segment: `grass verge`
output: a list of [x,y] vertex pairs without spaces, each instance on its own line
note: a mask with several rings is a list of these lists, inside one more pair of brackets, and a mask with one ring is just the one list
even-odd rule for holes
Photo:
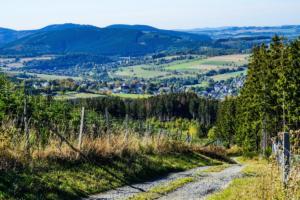
[[207,169],[202,171],[202,172],[211,173],[221,172],[222,171],[231,166],[228,164],[224,164],[222,165],[213,166]]
[[209,197],[208,200],[237,200],[235,199],[244,200],[258,200],[262,199],[267,200],[275,199],[282,200],[296,199],[300,199],[300,185],[299,172],[292,172],[291,179],[287,187],[285,189],[281,181],[281,173],[277,165],[272,161],[262,160],[257,158],[255,159],[239,159],[239,161],[243,162],[246,166],[243,171],[243,178],[238,178],[233,180],[229,187],[224,190]]
[[129,200],[153,200],[165,195],[181,187],[190,182],[194,181],[194,178],[192,177],[187,177],[183,178],[180,178],[173,181],[167,184],[154,187],[148,191],[146,192],[141,193],[135,196],[128,199]]
[[[78,199],[81,197],[85,197],[91,194],[98,193],[123,186],[123,185],[141,182],[157,178],[170,172],[181,171],[201,166],[208,165],[219,164],[219,162],[197,153],[188,152],[175,154],[177,153],[162,155],[141,155],[114,157],[96,160],[94,163],[88,163],[83,161],[53,160],[41,161],[33,163],[34,167],[15,170],[0,171],[0,199]],[[172,184],[171,189],[181,184],[182,181]],[[167,191],[169,187],[163,189]]]

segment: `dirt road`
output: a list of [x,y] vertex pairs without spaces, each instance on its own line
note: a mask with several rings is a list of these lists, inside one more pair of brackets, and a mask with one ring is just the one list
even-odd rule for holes
[[126,186],[113,190],[100,194],[92,196],[84,200],[124,200],[137,194],[141,192],[147,191],[153,187],[166,184],[175,180],[179,178],[188,177],[194,177],[195,181],[187,184],[180,188],[166,195],[161,197],[160,200],[192,200],[205,199],[208,195],[220,190],[224,188],[229,184],[231,180],[239,176],[241,171],[243,167],[240,165],[233,165],[220,172],[212,173],[200,172],[210,167],[201,167],[190,170],[183,172],[174,173],[155,181],[147,182],[140,184],[135,184],[131,186]]

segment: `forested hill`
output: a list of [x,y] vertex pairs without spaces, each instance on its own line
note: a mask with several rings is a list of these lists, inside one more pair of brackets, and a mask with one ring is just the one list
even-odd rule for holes
[[[130,56],[144,55],[150,53],[154,53],[162,51],[199,48],[201,46],[210,44],[211,38],[206,35],[198,35],[189,33],[185,33],[173,31],[162,30],[154,28],[150,29],[146,26],[114,26],[103,28],[99,28],[94,26],[70,24],[65,24],[61,25],[52,25],[39,30],[31,31],[25,36],[21,35],[22,32],[13,31],[13,30],[0,33],[0,39],[2,36],[2,47],[0,50],[0,54],[24,55],[33,54],[54,54],[77,53],[87,53],[92,54]],[[14,37],[10,35],[13,34],[18,35]],[[6,36],[10,39],[5,40]]]
[[256,26],[244,27],[231,27],[209,28],[202,28],[190,30],[186,30],[184,31],[196,34],[208,34],[215,42],[215,46],[219,45],[228,49],[235,49],[241,51],[249,51],[255,46],[263,44],[261,43],[270,44],[272,39],[275,34],[282,36],[289,40],[293,40],[300,36],[300,25],[286,25],[284,26],[270,26],[260,27]]

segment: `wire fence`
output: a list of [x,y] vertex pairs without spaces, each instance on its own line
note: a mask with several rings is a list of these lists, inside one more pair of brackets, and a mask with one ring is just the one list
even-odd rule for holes
[[287,184],[289,180],[290,176],[290,172],[295,168],[297,168],[300,164],[300,130],[297,131],[283,132],[278,133],[278,135],[276,138],[272,138],[272,152],[275,157],[278,164],[278,166],[280,166],[282,170],[282,177],[284,184]]

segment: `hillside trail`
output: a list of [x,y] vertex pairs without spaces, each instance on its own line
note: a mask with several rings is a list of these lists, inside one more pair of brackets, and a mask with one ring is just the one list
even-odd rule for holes
[[139,193],[147,191],[154,187],[166,185],[171,182],[179,178],[190,177],[195,178],[195,181],[187,184],[166,195],[159,198],[161,200],[198,200],[205,199],[209,195],[221,190],[228,186],[229,183],[235,178],[241,176],[241,170],[243,169],[243,165],[235,164],[220,172],[211,173],[202,171],[209,168],[211,166],[200,167],[182,172],[174,173],[156,180],[122,187],[86,198],[85,200],[125,200]]
[[240,165],[234,165],[220,172],[214,173],[208,173],[196,178],[196,181],[189,183],[178,189],[158,199],[161,200],[200,200],[205,199],[210,195],[214,193],[222,190],[226,188],[232,180],[241,176],[241,171],[244,167]]

